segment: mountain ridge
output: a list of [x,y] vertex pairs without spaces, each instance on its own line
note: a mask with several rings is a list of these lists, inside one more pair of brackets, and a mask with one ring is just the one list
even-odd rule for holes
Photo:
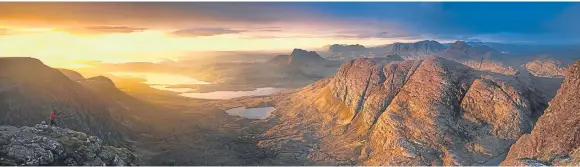
[[545,110],[543,115],[539,119],[536,125],[530,134],[525,134],[511,147],[506,160],[500,164],[512,166],[517,165],[544,165],[565,166],[580,165],[580,145],[577,140],[580,140],[580,113],[577,112],[580,111],[580,61],[577,61],[566,70],[566,77],[556,96],[550,103],[549,107]]
[[42,121],[46,121],[52,109],[58,109],[64,113],[59,119],[59,124],[65,127],[69,127],[74,130],[81,131],[98,136],[109,142],[114,142],[121,141],[122,133],[114,128],[116,124],[111,121],[111,115],[109,109],[101,100],[93,98],[96,96],[92,91],[85,89],[81,84],[71,80],[59,71],[43,64],[40,60],[32,58],[0,58],[0,107],[2,110],[0,113],[0,124],[4,124],[20,126],[30,126]]
[[[547,101],[531,86],[536,79],[524,73],[513,76],[478,70],[444,58],[432,56],[424,60],[414,60],[382,62],[373,59],[361,58],[344,63],[336,74],[301,89],[280,95],[273,99],[260,99],[272,104],[277,110],[275,120],[283,120],[265,132],[260,138],[269,139],[258,142],[258,146],[286,152],[313,149],[304,158],[302,153],[291,154],[317,164],[356,165],[470,165],[483,163],[503,154],[522,135],[530,131],[536,119],[547,105]],[[295,138],[289,136],[300,136],[305,140],[303,144],[291,142]],[[288,164],[296,163],[289,160]]]

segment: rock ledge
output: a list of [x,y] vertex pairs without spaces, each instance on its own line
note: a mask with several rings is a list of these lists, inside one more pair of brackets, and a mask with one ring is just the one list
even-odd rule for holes
[[34,166],[45,165],[53,165],[62,166],[66,165],[79,166],[77,165],[90,166],[105,165],[110,166],[139,165],[137,157],[130,151],[124,148],[117,148],[110,146],[105,146],[100,138],[93,136],[89,136],[84,133],[75,131],[69,129],[49,126],[43,122],[32,127],[25,126],[19,128],[12,126],[0,126],[0,165],[4,166],[11,165],[30,165]]

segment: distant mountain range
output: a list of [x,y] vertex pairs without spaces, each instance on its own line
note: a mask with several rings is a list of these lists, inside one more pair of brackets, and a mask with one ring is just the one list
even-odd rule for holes
[[[321,54],[328,59],[345,61],[363,57],[371,58],[378,57],[383,57],[387,55],[398,55],[407,60],[419,60],[424,59],[429,56],[437,56],[453,60],[476,69],[490,71],[505,74],[515,74],[522,65],[525,68],[529,68],[533,75],[544,76],[561,76],[561,74],[544,74],[547,73],[562,73],[560,72],[548,72],[551,71],[563,71],[556,66],[564,66],[579,57],[565,51],[570,49],[564,46],[540,46],[521,44],[509,44],[493,43],[474,41],[469,42],[461,41],[457,41],[453,43],[448,43],[442,44],[433,40],[426,40],[412,43],[395,43],[381,46],[367,47],[360,45],[342,45],[334,44],[323,48],[325,51]],[[543,66],[537,65],[539,61],[546,60],[541,57],[548,57],[552,60],[559,62],[559,65],[547,65]],[[526,63],[536,61],[536,64],[525,65]],[[518,51],[508,48],[521,48]],[[580,53],[579,49],[576,53]],[[494,48],[498,47],[502,49]]]

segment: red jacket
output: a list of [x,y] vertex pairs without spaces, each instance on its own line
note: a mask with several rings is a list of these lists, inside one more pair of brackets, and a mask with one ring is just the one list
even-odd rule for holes
[[51,112],[50,117],[49,115],[50,119],[51,120],[55,120],[56,119],[56,115],[55,112]]

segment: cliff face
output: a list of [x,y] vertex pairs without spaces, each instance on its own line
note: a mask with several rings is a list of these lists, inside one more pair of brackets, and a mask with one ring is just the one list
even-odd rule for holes
[[533,87],[534,80],[530,74],[504,75],[476,70],[453,61],[437,57],[429,57],[423,60],[380,62],[370,59],[358,59],[345,63],[333,77],[327,78],[288,95],[274,103],[277,110],[275,119],[281,121],[265,133],[258,145],[282,152],[294,152],[292,156],[306,159],[314,164],[365,165],[468,165],[484,163],[507,152],[508,147],[525,133],[531,131],[533,123],[545,108],[546,102]]
[[86,166],[115,165],[113,166],[139,165],[138,159],[128,150],[124,148],[117,148],[104,145],[101,139],[68,129],[49,126],[42,124],[38,124],[33,127],[23,127],[19,128],[12,126],[0,126],[0,165],[13,166],[21,165],[34,166],[46,165],[63,166],[77,166],[81,165]]
[[518,166],[534,164],[538,163],[548,165],[580,165],[580,71],[580,60],[569,66],[569,68],[566,73],[566,77],[562,85],[554,99],[550,103],[549,107],[545,110],[544,114],[539,119],[531,134],[524,135],[512,146],[506,159],[501,165]]

